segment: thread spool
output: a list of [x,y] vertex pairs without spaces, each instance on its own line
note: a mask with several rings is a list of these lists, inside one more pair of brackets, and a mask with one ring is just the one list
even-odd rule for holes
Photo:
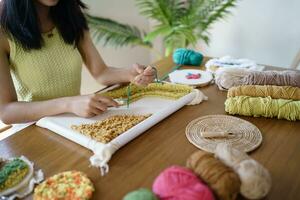
[[184,48],[179,48],[178,50],[177,48],[173,54],[173,61],[178,65],[189,65],[198,66],[202,63],[203,59],[203,55],[200,53],[193,50],[188,49]]
[[225,143],[221,143],[216,147],[215,155],[227,165],[233,168],[236,173],[238,174],[241,181],[241,186],[240,191],[243,196],[249,199],[261,199],[267,195],[271,188],[271,177],[267,169],[265,168],[259,163],[250,157],[245,153],[231,147]]
[[205,182],[210,186],[219,199],[226,200],[235,200],[240,190],[240,186],[241,184],[238,176],[231,168],[226,166],[219,160],[215,158],[213,154],[202,151],[198,151],[193,154],[187,159],[186,166],[191,169]]

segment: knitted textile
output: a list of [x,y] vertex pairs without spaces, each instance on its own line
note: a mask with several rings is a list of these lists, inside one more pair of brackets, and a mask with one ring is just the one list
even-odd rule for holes
[[43,34],[44,46],[38,50],[25,50],[18,42],[13,39],[9,39],[10,51],[10,55],[9,59],[11,67],[11,73],[13,81],[19,101],[37,101],[51,99],[66,96],[80,95],[81,73],[82,61],[81,56],[77,48],[64,42],[57,29],[55,27],[52,32],[52,36],[48,38],[47,34]]
[[[131,85],[131,94],[130,101],[133,102],[138,100],[146,96],[155,96],[162,97],[170,99],[178,99],[188,94],[193,91],[192,90],[193,88],[188,86],[176,84],[160,83],[152,83],[145,87],[135,85]],[[110,98],[118,99],[116,98],[126,99],[127,97],[127,88],[126,86],[115,90],[103,93],[102,94],[102,95],[112,97]]]

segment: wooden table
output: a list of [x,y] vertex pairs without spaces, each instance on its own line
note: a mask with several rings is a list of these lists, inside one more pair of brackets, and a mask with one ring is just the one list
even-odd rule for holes
[[[34,126],[29,127],[7,139],[0,142],[0,148],[1,156],[16,156],[25,155],[31,160],[35,162],[37,168],[41,168],[47,177],[66,170],[79,170],[87,173],[95,185],[96,191],[93,199],[112,200],[121,200],[126,193],[141,187],[151,188],[152,183],[156,176],[164,169],[172,165],[184,165],[187,158],[190,154],[198,149],[189,143],[185,136],[185,128],[190,121],[201,116],[212,114],[225,114],[224,107],[224,102],[226,98],[226,92],[219,91],[215,85],[211,85],[201,89],[210,99],[196,106],[186,106],[169,117],[156,125],[115,153],[110,163],[110,171],[108,175],[101,177],[98,169],[89,166],[89,158],[92,154],[90,151],[50,131]],[[271,172],[273,183],[272,190],[266,199],[289,199],[293,200],[300,199],[300,122],[290,122],[285,120],[245,117],[240,117],[254,123],[261,131],[263,135],[263,143],[258,149],[251,153],[251,156],[263,164]],[[172,60],[168,58],[157,63],[161,75],[165,73],[173,66]]]

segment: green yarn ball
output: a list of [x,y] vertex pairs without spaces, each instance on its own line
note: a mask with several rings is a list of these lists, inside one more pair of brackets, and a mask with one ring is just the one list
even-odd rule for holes
[[158,200],[158,199],[152,191],[148,189],[142,188],[137,190],[136,190],[129,193],[122,199],[124,200]]
[[173,60],[175,64],[180,65],[187,65],[198,66],[202,63],[203,59],[203,55],[202,54],[192,50],[183,48],[179,48],[178,50],[177,48],[173,54]]

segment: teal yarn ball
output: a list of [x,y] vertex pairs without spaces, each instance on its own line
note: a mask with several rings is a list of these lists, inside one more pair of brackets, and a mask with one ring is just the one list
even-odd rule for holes
[[175,64],[180,65],[189,65],[198,66],[202,63],[203,59],[203,55],[200,53],[193,50],[183,48],[179,48],[178,50],[177,48],[173,54],[173,60]]
[[124,200],[158,200],[158,199],[152,191],[148,189],[142,188],[140,189],[139,189],[135,191],[133,191],[127,194],[126,195],[123,199]]

